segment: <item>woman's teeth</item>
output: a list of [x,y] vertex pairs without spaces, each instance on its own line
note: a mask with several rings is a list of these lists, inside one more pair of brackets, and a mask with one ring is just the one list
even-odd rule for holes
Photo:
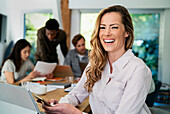
[[112,43],[116,40],[104,40],[105,43]]

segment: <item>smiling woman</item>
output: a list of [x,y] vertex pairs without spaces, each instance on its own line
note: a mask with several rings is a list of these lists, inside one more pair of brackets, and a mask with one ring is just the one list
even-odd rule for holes
[[[160,30],[160,10],[156,11],[157,12],[150,10],[132,10],[130,15],[131,15],[133,21],[134,29],[134,43],[132,48],[135,55],[143,60],[151,70],[152,71],[152,75],[154,80],[158,80],[161,76],[159,71],[158,73],[158,69],[160,71],[162,70],[157,67],[161,68],[159,63],[157,62],[161,62],[162,58],[161,55],[158,55],[161,53],[160,46],[159,41],[160,43],[160,38],[159,34]],[[92,13],[94,12],[98,12],[97,10],[93,11],[89,10],[90,11],[83,11],[82,9],[81,18],[81,24],[80,26],[81,30],[80,30],[83,35],[85,36],[86,40],[86,46],[88,49],[92,49],[90,47],[90,42],[92,31],[92,30],[94,27],[95,20],[98,14],[99,13]]]
[[101,20],[100,27],[99,38],[100,36],[100,41],[106,52],[107,51],[109,56],[110,54],[111,56],[112,52],[117,55],[117,59],[116,56],[112,56],[112,58],[115,57],[113,61],[112,62],[116,61],[124,52],[125,54],[125,45],[126,37],[128,37],[129,36],[127,31],[125,31],[125,28],[122,22],[121,16],[122,15],[116,12],[112,12],[104,14],[102,19]]
[[150,69],[146,65],[143,61],[134,55],[131,50],[134,38],[133,31],[133,25],[131,17],[128,11],[125,7],[119,5],[115,5],[101,10],[97,18],[94,30],[93,31],[91,42],[92,49],[89,55],[89,63],[84,71],[80,80],[76,86],[69,94],[64,97],[60,99],[59,104],[57,100],[52,100],[50,101],[56,105],[52,107],[44,106],[43,107],[47,113],[55,113],[59,112],[64,113],[73,112],[77,114],[82,114],[74,107],[71,105],[77,105],[83,102],[84,99],[89,96],[89,102],[91,107],[92,113],[97,114],[105,114],[103,113],[112,114],[147,114],[151,114],[150,110],[145,103],[145,100],[150,88],[152,78]]

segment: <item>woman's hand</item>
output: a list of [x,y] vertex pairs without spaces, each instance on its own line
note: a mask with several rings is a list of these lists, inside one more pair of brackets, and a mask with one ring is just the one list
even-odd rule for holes
[[42,75],[40,76],[42,77],[46,77],[48,79],[53,78],[53,73],[48,73],[50,74]]
[[36,77],[40,76],[40,72],[34,71],[31,72],[23,79],[19,81],[19,83],[27,81]]
[[53,100],[53,98],[50,103],[50,104],[54,104],[54,105],[50,107],[45,105],[42,106],[46,113],[47,114],[82,114],[82,112],[73,106],[73,105],[65,103],[58,103],[57,100]]
[[53,78],[53,73],[49,73],[51,74],[47,74],[44,76],[48,78],[47,79]]
[[40,72],[36,71],[33,71],[29,73],[27,77],[27,78],[32,79],[36,77],[40,76]]

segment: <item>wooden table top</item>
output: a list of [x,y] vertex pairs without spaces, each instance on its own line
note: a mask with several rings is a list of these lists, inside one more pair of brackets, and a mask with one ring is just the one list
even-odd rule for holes
[[[52,99],[57,99],[59,101],[61,97],[63,97],[67,94],[69,93],[67,92],[65,92],[64,89],[58,89],[51,91],[44,95],[38,95],[44,99],[44,100],[49,101]],[[84,112],[89,112],[90,111],[89,98],[85,99],[83,103],[77,106],[76,107],[80,110]],[[44,111],[44,110],[39,102],[38,104],[37,102],[38,107],[40,111]]]
[[[49,101],[52,99],[57,99],[59,101],[61,97],[63,97],[67,94],[69,93],[67,92],[65,92],[64,89],[58,89],[48,92],[44,95],[37,95],[43,98],[44,100]],[[81,105],[76,106],[78,110],[79,109],[81,111],[89,113],[88,112],[90,111],[89,98],[90,97],[86,98],[83,102],[84,103],[79,104]],[[44,111],[44,109],[43,109],[41,104],[39,103],[37,103],[37,105],[40,111]],[[46,81],[42,83],[41,84],[45,85],[50,83],[54,83],[51,81]],[[58,82],[64,83],[67,81],[63,80],[61,81]],[[19,85],[19,83],[15,83],[14,85]],[[74,79],[74,83],[78,83],[75,81]],[[35,97],[34,99],[36,100]]]

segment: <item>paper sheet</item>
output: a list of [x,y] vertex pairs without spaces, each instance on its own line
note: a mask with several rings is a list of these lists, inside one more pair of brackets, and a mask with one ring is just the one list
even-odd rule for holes
[[38,61],[34,69],[34,71],[36,71],[40,72],[40,75],[45,75],[53,72],[57,64],[58,63],[48,63],[46,62]]
[[[24,85],[21,86],[27,89],[27,90],[31,90],[32,87],[37,86],[41,86],[41,84],[39,83],[28,82]],[[49,92],[57,89],[57,87],[51,87],[47,86],[47,92]]]

